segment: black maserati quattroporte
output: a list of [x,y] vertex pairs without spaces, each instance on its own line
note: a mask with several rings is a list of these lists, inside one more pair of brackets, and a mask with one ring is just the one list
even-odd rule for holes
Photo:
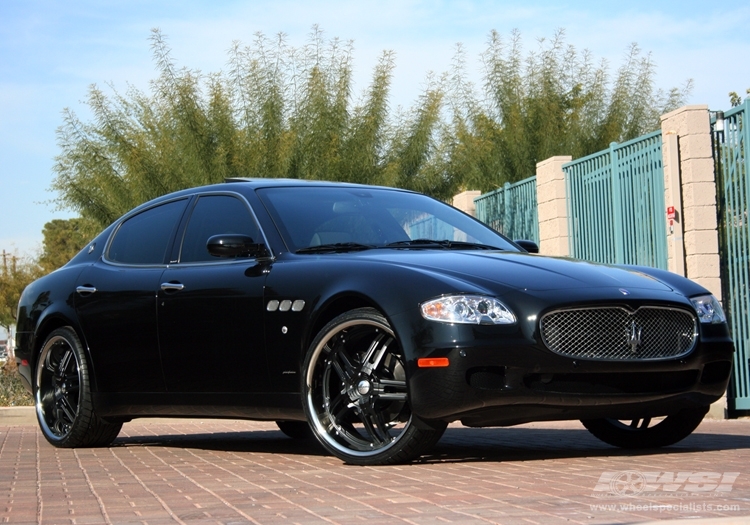
[[710,404],[721,397],[729,381],[733,346],[720,304],[705,288],[672,273],[645,267],[617,267],[536,255],[533,243],[510,241],[474,219],[441,202],[413,192],[347,184],[267,179],[239,180],[177,192],[141,205],[108,227],[65,266],[31,284],[23,294],[19,307],[16,357],[25,386],[33,393],[39,424],[46,440],[58,447],[106,446],[114,440],[124,422],[141,417],[214,417],[271,420],[293,438],[313,434],[328,451],[349,463],[365,465],[406,462],[428,452],[452,420],[473,427],[514,425],[532,421],[580,419],[591,434],[620,447],[659,447],[680,441],[698,427]]

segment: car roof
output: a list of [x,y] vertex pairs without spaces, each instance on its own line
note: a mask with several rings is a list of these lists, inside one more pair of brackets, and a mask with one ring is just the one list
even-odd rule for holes
[[133,208],[118,219],[118,222],[154,205],[174,199],[188,196],[198,193],[236,191],[240,193],[244,190],[249,191],[265,188],[294,187],[298,188],[329,187],[343,188],[374,189],[410,193],[416,193],[410,190],[391,187],[341,182],[301,179],[279,178],[244,178],[235,177],[226,178],[224,182],[201,186],[192,187],[162,195]]
[[[279,178],[244,178],[234,177],[225,179],[225,183],[241,183],[246,186],[254,188],[281,187],[343,187],[369,188],[411,192],[411,191],[398,188],[354,183],[303,179]],[[217,185],[211,185],[214,187],[221,187],[222,183]]]
[[343,187],[377,189],[414,193],[414,191],[391,187],[342,182],[300,179],[280,178],[226,178],[224,182],[207,185],[188,188],[167,194],[153,200],[158,200],[196,193],[211,191],[235,191],[239,188],[255,190],[253,189],[284,187]]

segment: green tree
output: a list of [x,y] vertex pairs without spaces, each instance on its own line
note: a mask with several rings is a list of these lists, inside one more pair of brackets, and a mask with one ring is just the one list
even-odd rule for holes
[[[736,92],[732,91],[733,92],[729,92],[730,103],[732,107],[736,107],[742,104],[743,100],[741,96]],[[750,88],[746,90],[746,94],[750,96]]]
[[611,142],[625,141],[658,129],[660,115],[682,106],[691,86],[689,81],[683,90],[675,88],[665,93],[654,88],[655,66],[649,54],[644,56],[634,43],[628,51],[625,61],[611,83],[606,62],[597,63],[589,51],[578,52],[574,47],[565,44],[563,31],[559,31],[551,41],[540,40],[538,50],[524,55],[520,33],[514,31],[508,44],[493,30],[483,57],[484,71],[483,100],[471,106],[466,116],[459,119],[456,151],[460,152],[465,175],[461,182],[465,188],[491,190],[506,182],[514,182],[534,175],[536,163],[555,155],[571,155],[578,158],[608,147]]
[[38,263],[44,273],[49,273],[64,265],[83,248],[86,244],[97,232],[88,221],[80,218],[74,218],[66,220],[56,219],[46,223],[43,229],[43,251],[39,259]]
[[373,72],[372,81],[359,103],[352,102],[352,44],[326,39],[316,27],[308,44],[301,49],[290,48],[282,35],[273,41],[260,34],[250,48],[235,43],[229,53],[229,71],[207,75],[175,66],[163,36],[155,29],[150,38],[159,76],[151,83],[151,95],[132,88],[125,94],[106,94],[96,86],[91,86],[87,103],[94,115],[93,122],[83,122],[67,109],[57,139],[62,152],[57,156],[53,188],[59,193],[58,205],[79,212],[82,218],[102,228],[136,205],[154,197],[183,188],[221,181],[228,177],[280,177],[335,180],[383,184],[389,181],[447,198],[451,190],[440,176],[434,176],[430,153],[440,121],[441,85],[431,83],[415,108],[403,115],[399,125],[390,125],[388,100],[394,62],[393,53],[385,51]]
[[28,258],[21,257],[13,253],[9,253],[3,250],[2,255],[2,267],[0,267],[0,324],[6,331],[10,331],[10,327],[15,325],[19,300],[22,292],[26,286],[41,275],[42,271],[36,263]]
[[352,43],[327,38],[315,27],[307,44],[300,48],[289,47],[283,35],[270,39],[259,33],[249,47],[235,42],[230,50],[227,71],[208,74],[176,66],[166,41],[158,30],[152,31],[151,44],[158,75],[151,83],[150,94],[130,87],[123,95],[113,88],[107,93],[92,85],[87,102],[94,119],[85,123],[67,109],[57,134],[61,153],[56,157],[54,186],[61,207],[77,211],[86,222],[99,230],[136,205],[168,192],[234,177],[279,177],[344,181],[387,185],[415,189],[446,200],[462,189],[486,190],[533,175],[536,163],[554,155],[583,156],[657,128],[660,114],[680,106],[689,87],[664,93],[654,89],[654,63],[634,45],[611,83],[606,63],[596,63],[591,54],[566,45],[561,31],[550,41],[541,40],[537,51],[524,55],[519,33],[514,32],[508,45],[493,31],[483,57],[484,79],[479,91],[467,80],[465,52],[459,45],[451,72],[427,79],[425,88],[411,108],[392,112],[388,101],[395,64],[394,53],[385,51],[373,71],[371,83],[358,98],[352,91]]

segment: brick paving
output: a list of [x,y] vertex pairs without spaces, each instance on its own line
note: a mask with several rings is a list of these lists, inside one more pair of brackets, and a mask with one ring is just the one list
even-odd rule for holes
[[[314,443],[289,440],[270,422],[183,420],[139,420],[126,424],[111,448],[66,450],[50,447],[33,424],[5,424],[0,417],[0,523],[87,524],[209,524],[333,524],[380,523],[435,524],[634,523],[670,519],[722,518],[719,523],[749,523],[750,509],[750,420],[705,421],[691,437],[665,450],[634,453],[613,448],[594,439],[578,422],[538,423],[503,429],[470,429],[453,424],[430,456],[410,465],[382,467],[351,467],[326,454]],[[659,483],[645,487],[609,483],[642,479],[658,471]],[[704,473],[700,479],[679,473]],[[725,488],[718,491],[719,475]]]

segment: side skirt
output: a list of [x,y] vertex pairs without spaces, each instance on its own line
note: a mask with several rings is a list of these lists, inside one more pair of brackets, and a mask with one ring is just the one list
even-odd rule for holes
[[97,414],[106,419],[127,421],[132,419],[144,417],[208,418],[267,420],[305,420],[299,393],[255,393],[251,394],[221,393],[94,393],[93,397]]

